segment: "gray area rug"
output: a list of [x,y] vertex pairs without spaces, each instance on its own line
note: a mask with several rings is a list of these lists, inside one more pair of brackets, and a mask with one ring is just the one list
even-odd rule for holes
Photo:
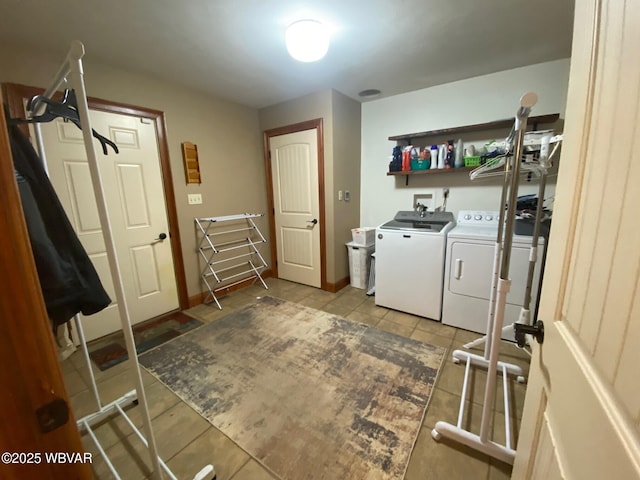
[[141,356],[140,363],[210,422],[280,478],[288,480],[395,479],[403,478],[445,352],[444,348],[423,343],[280,299],[264,297],[256,304],[244,308],[177,338]]

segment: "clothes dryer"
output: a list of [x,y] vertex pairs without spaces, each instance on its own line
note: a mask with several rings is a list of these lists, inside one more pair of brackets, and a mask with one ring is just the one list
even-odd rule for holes
[[[499,216],[499,212],[485,211],[460,211],[456,226],[448,233],[444,281],[442,323],[482,334],[487,334],[487,326]],[[505,308],[504,325],[509,325],[518,320],[524,300],[527,281],[531,248],[531,236],[514,235],[513,239],[509,272],[512,283]],[[538,252],[531,289],[531,308],[532,318],[537,303],[544,244],[544,238],[540,237],[538,243]],[[503,339],[514,341],[512,333],[504,333]]]

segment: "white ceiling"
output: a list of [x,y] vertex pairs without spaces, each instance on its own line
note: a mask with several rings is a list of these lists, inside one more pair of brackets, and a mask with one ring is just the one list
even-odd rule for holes
[[[574,0],[326,0],[322,1],[258,0],[0,0],[0,41],[6,44],[20,44],[56,54],[62,59],[72,39],[82,40],[90,60],[165,79],[245,105],[260,108],[327,88],[333,88],[355,99],[361,90],[373,88],[380,89],[383,97],[493,72],[570,56]],[[284,46],[284,28],[293,20],[311,17],[328,22],[333,30],[331,47],[325,59],[313,64],[298,63],[289,57]]]

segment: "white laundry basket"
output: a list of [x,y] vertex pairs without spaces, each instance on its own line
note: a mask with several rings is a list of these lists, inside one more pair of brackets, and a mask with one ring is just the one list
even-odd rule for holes
[[367,289],[368,285],[370,264],[371,264],[371,255],[375,250],[375,245],[371,245],[363,246],[350,242],[346,244],[348,249],[349,257],[349,261],[350,283],[354,288]]

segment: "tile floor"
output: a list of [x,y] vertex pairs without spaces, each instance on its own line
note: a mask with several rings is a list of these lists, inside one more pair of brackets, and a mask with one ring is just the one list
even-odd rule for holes
[[[465,367],[452,363],[450,355],[451,351],[476,338],[476,334],[446,326],[437,322],[376,306],[373,297],[367,297],[363,291],[349,286],[334,294],[298,284],[275,279],[268,279],[269,291],[255,285],[235,292],[222,299],[223,310],[204,305],[196,306],[190,311],[206,321],[213,321],[235,309],[254,302],[257,296],[271,295],[329,312],[418,340],[449,348],[448,355],[436,384],[404,480],[444,479],[489,480],[510,478],[511,466],[445,439],[435,443],[430,431],[438,420],[456,424]],[[277,479],[247,453],[210,424],[142,368],[142,375],[159,454],[179,479],[191,479],[207,462],[215,465],[219,480],[272,480]],[[123,480],[150,479],[151,469],[144,447],[122,417],[104,421],[93,429]],[[95,400],[88,386],[88,371],[81,353],[77,352],[61,364],[76,419],[95,411]],[[126,362],[102,372],[94,368],[99,390],[104,403],[112,401],[133,388],[134,380]],[[463,421],[463,426],[478,434],[486,373],[476,370],[469,393],[470,405]],[[513,438],[517,440],[518,424],[524,401],[525,386],[512,379],[509,383],[510,404],[515,407],[509,415],[515,428]],[[494,440],[504,444],[505,412],[500,388],[493,415]],[[99,479],[113,478],[91,439],[86,433],[83,438],[86,450],[93,453],[95,477]],[[510,344],[502,344],[501,359],[527,367],[527,355]],[[127,410],[132,421],[138,426],[143,425],[139,407],[131,406]]]

